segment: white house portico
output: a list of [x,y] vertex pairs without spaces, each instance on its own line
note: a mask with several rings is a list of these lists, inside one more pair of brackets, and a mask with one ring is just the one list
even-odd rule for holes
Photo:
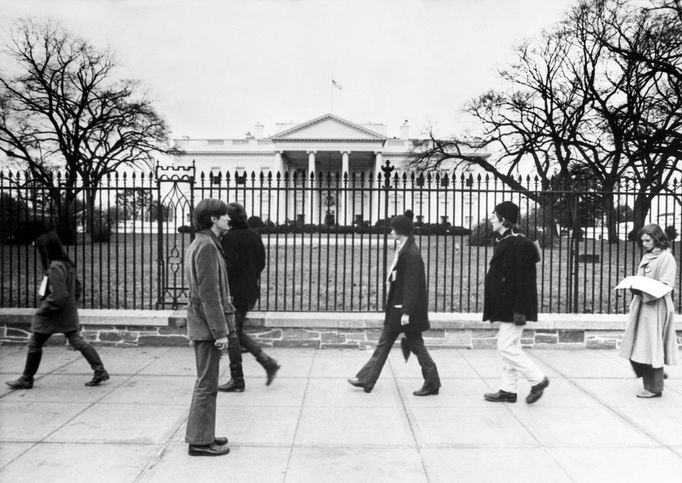
[[[368,190],[352,197],[337,188],[350,186],[345,180],[354,179],[353,187],[361,187],[357,181],[363,178],[365,187],[380,174],[382,165],[388,161],[398,170],[406,168],[415,147],[422,144],[422,139],[410,139],[407,121],[400,128],[400,136],[388,138],[384,124],[360,124],[348,121],[333,114],[326,115],[298,124],[276,124],[277,132],[270,136],[263,136],[264,126],[256,124],[252,133],[238,139],[176,139],[175,143],[181,151],[174,159],[175,165],[186,165],[194,162],[198,173],[217,175],[227,173],[259,177],[272,175],[273,184],[287,175],[294,190],[286,195],[293,198],[286,203],[277,203],[276,212],[260,217],[279,223],[289,220],[302,220],[306,223],[321,223],[331,216],[337,224],[351,225],[364,213],[364,220],[380,217],[382,201],[376,191]],[[269,199],[256,202],[251,198],[247,204],[258,206],[271,203]],[[340,185],[329,186],[330,174],[332,180],[341,180]],[[242,196],[259,196],[253,191]],[[247,199],[237,200],[246,204]],[[369,210],[374,213],[367,217]]]

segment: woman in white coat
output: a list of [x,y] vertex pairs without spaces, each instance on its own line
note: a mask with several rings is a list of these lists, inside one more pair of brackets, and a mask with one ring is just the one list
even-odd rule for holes
[[[674,365],[678,363],[678,352],[674,320],[674,306],[671,291],[659,298],[643,292],[633,289],[633,299],[630,306],[628,325],[621,344],[620,355],[629,359],[637,377],[643,377],[643,389],[636,394],[640,398],[661,397],[664,383],[664,365]],[[639,241],[644,252],[637,271],[637,275],[652,278],[674,288],[676,272],[676,260],[669,250],[670,242],[662,229],[657,224],[650,224],[643,227],[638,234]]]

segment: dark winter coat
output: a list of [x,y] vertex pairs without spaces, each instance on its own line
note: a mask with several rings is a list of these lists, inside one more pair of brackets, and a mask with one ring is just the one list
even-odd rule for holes
[[31,330],[33,332],[49,334],[75,331],[79,329],[79,321],[77,309],[77,304],[81,294],[81,287],[76,275],[76,268],[67,260],[55,260],[50,263],[45,275],[47,282],[45,293],[41,297],[39,306],[32,321]]
[[223,237],[222,244],[226,262],[230,289],[234,306],[239,310],[249,310],[254,306],[260,295],[259,276],[265,266],[265,249],[260,234],[244,226],[231,228]]
[[522,235],[518,235],[507,232],[496,246],[485,279],[483,320],[506,322],[514,322],[514,314],[522,314],[527,321],[537,321],[538,312],[537,301],[536,264],[540,259],[538,251],[535,244]]
[[[428,317],[428,298],[426,286],[424,263],[414,238],[409,236],[400,251],[396,265],[393,271],[395,275],[389,276],[392,280],[389,284],[385,315],[385,325],[389,324],[393,330],[403,332],[423,332],[430,328]],[[399,325],[403,314],[409,314],[409,323],[404,326]]]

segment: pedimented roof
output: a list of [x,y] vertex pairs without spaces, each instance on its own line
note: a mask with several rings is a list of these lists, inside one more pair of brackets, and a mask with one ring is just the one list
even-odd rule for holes
[[334,140],[383,141],[387,137],[360,125],[346,120],[332,114],[326,114],[317,118],[292,127],[271,136],[271,139],[278,141],[298,140]]

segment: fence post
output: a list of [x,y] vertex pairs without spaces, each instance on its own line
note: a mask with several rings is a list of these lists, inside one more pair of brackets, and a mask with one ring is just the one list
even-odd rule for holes
[[[381,167],[381,169],[384,174],[384,184],[383,188],[384,192],[384,219],[386,223],[389,223],[388,217],[389,207],[390,176],[395,169],[387,159],[386,162]],[[386,289],[387,267],[388,234],[386,228],[384,228],[383,266],[383,278],[377,283],[380,283],[382,287],[382,308],[386,309],[384,305],[387,297]]]

